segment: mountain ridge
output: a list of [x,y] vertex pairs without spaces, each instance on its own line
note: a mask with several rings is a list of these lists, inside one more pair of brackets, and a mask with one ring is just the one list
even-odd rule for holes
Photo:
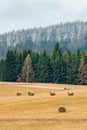
[[5,57],[6,54],[9,49],[16,49],[17,51],[21,51],[23,49],[30,49],[34,51],[38,51],[47,50],[52,51],[57,41],[59,41],[61,46],[64,52],[67,49],[71,49],[72,51],[76,51],[78,48],[82,50],[87,50],[87,22],[77,21],[73,22],[69,22],[62,24],[62,23],[54,25],[51,25],[46,27],[42,27],[36,28],[26,29],[10,32],[3,34],[0,35],[0,59]]

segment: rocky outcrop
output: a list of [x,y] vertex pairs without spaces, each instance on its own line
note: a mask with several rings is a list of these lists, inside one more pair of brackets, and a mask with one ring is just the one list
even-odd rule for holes
[[14,48],[18,50],[19,51],[25,48],[31,49],[35,51],[38,51],[46,49],[50,51],[53,49],[57,41],[59,41],[61,46],[63,50],[63,51],[67,49],[68,48],[72,50],[72,51],[76,51],[77,49],[78,48],[87,50],[87,22],[67,22],[69,23],[61,24],[63,23],[56,25],[49,26],[42,28],[43,27],[38,28],[23,30],[19,30],[15,32],[15,31],[8,33],[7,33],[0,35],[0,58],[6,57],[5,56],[8,49],[14,49]]

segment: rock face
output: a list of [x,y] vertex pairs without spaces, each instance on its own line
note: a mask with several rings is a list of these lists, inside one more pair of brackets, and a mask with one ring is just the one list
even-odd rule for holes
[[61,24],[63,23],[56,25],[48,26],[44,28],[37,28],[25,30],[19,30],[15,32],[15,31],[8,33],[7,33],[0,35],[0,58],[4,58],[8,49],[14,49],[14,48],[18,50],[19,51],[23,49],[31,49],[35,51],[38,51],[46,49],[50,51],[52,51],[57,41],[59,41],[61,46],[64,52],[67,48],[68,48],[72,50],[72,51],[76,51],[78,49],[76,48],[83,49],[87,50],[87,22],[67,22],[69,23]]

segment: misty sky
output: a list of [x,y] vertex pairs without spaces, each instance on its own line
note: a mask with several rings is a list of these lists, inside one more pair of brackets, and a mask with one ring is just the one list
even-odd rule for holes
[[80,20],[87,21],[87,0],[0,0],[0,34],[6,32],[21,29],[26,29],[36,27],[45,26],[55,24],[62,22],[72,21],[76,21]]

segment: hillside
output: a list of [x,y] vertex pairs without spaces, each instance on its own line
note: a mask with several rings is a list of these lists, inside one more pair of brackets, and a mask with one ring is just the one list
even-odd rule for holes
[[[87,99],[87,87],[85,86],[68,85],[54,84],[31,83],[10,83],[0,82],[0,129],[3,130],[11,130],[9,129],[16,130],[20,130],[18,129],[25,130],[37,130],[35,129],[42,130],[54,130],[52,129],[59,130],[86,130],[87,128]],[[58,109],[61,105],[62,106],[66,107],[67,110],[66,113],[60,113],[59,114]],[[74,93],[74,95],[72,96],[68,96],[67,94],[67,90],[64,90],[64,88],[71,88]],[[54,90],[56,94],[55,96],[50,96],[49,92],[50,90]],[[28,96],[28,92],[30,91],[32,91],[36,94],[33,96]],[[17,97],[16,93],[19,92],[23,95]]]
[[87,50],[87,22],[68,22],[64,24],[61,24],[63,23],[56,25],[49,26],[42,28],[43,27],[30,29],[24,30],[20,30],[7,33],[0,35],[0,58],[4,58],[8,49],[17,49],[15,50],[19,51],[25,48],[26,49],[31,49],[35,51],[40,51],[46,49],[44,50],[52,51],[57,41],[59,41],[61,46],[64,52],[67,48],[68,48],[72,50],[72,51],[76,51],[79,47],[82,50]]

